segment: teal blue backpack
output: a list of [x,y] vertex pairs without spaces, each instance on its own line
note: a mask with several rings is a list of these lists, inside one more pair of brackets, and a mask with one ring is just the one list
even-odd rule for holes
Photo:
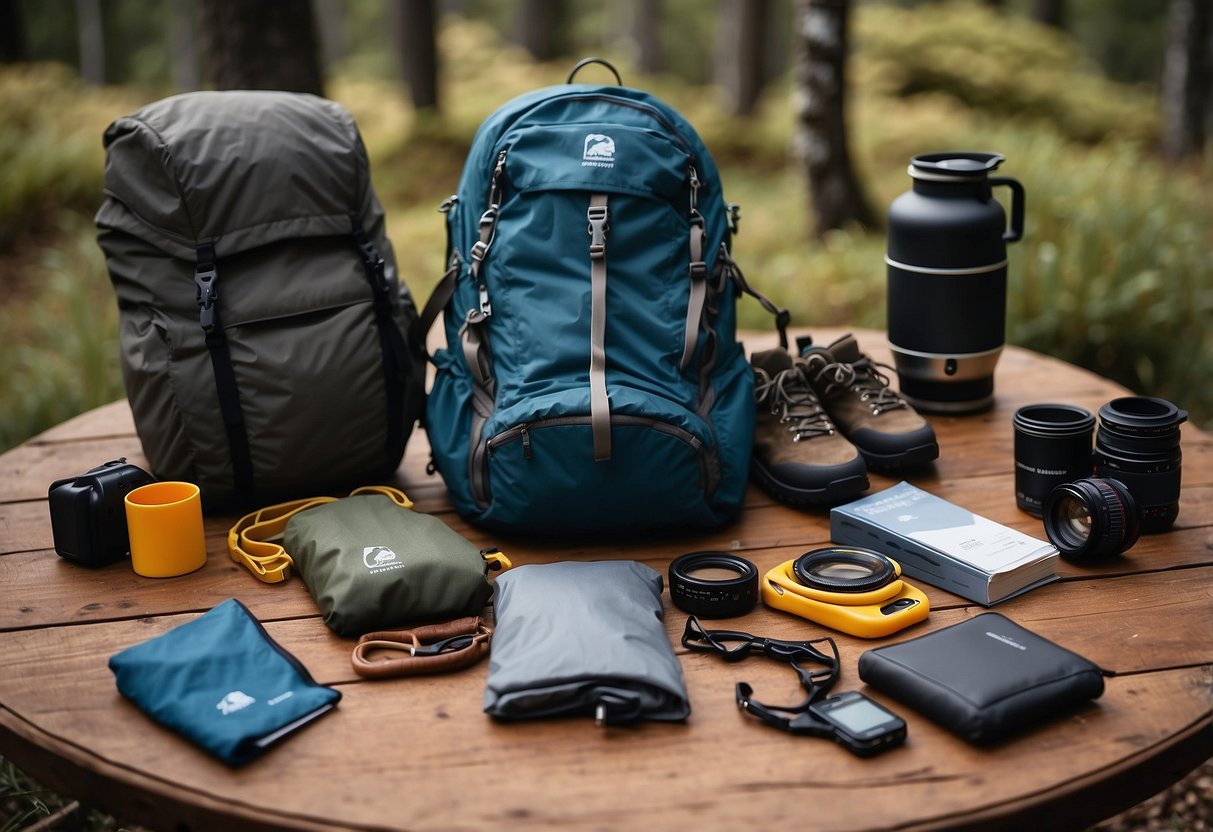
[[473,142],[456,195],[445,203],[449,267],[420,318],[419,338],[443,310],[447,346],[432,356],[437,372],[426,406],[425,424],[434,458],[458,512],[472,523],[509,531],[559,534],[719,526],[733,517],[744,500],[752,442],[755,410],[752,370],[736,337],[735,297],[743,290],[755,295],[776,318],[785,346],[787,315],[749,287],[729,255],[739,211],[724,201],[716,165],[693,128],[668,105],[637,89],[571,83],[564,85],[537,90],[505,104],[482,124]]

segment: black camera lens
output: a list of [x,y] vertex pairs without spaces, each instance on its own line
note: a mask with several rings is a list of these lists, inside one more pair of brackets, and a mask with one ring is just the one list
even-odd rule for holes
[[1084,478],[1071,483],[1064,483],[1053,489],[1045,501],[1043,518],[1047,536],[1063,557],[1074,560],[1093,560],[1112,556],[1127,550],[1137,541],[1140,531],[1139,513],[1134,497],[1123,483],[1112,479]]
[[1044,499],[1057,485],[1091,475],[1093,470],[1091,452],[1095,418],[1090,412],[1080,407],[1064,404],[1034,404],[1017,409],[1013,417],[1016,502],[1020,509],[1036,517],[1042,517]]
[[883,587],[895,578],[897,574],[892,562],[882,554],[864,548],[832,546],[804,553],[793,563],[793,572],[797,580],[805,586],[827,591],[840,592],[863,592]]
[[1142,532],[1148,534],[1166,531],[1172,526],[1178,514],[1182,457],[1180,447],[1179,425],[1187,419],[1188,414],[1167,400],[1150,397],[1123,397],[1111,401],[1100,408],[1093,460],[1095,476],[1120,480],[1132,493],[1140,511]]

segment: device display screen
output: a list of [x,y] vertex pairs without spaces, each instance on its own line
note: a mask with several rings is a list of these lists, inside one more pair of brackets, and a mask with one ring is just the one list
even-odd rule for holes
[[829,713],[830,718],[847,730],[856,734],[861,734],[890,720],[890,714],[870,701],[863,699],[857,699],[839,708],[832,709]]

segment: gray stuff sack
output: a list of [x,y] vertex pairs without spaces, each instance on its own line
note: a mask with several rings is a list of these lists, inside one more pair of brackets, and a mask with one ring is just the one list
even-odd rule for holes
[[661,574],[635,561],[616,562],[568,562],[518,567],[496,579],[494,606],[496,620],[485,697],[485,712],[498,719],[513,720],[559,716],[593,715],[600,724],[624,724],[641,720],[682,721],[691,713],[681,666],[673,651],[663,623]]
[[113,122],[106,131],[105,200],[95,219],[119,306],[121,367],[135,423],[147,459],[156,477],[197,483],[208,512],[234,505],[253,506],[380,481],[393,475],[423,403],[424,357],[410,352],[404,336],[416,317],[414,302],[399,279],[380,204],[371,185],[367,154],[352,116],[337,103],[306,94],[260,91],[207,91],[170,97]]

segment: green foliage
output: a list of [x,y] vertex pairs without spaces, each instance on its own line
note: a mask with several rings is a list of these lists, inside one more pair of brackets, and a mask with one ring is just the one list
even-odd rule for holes
[[978,110],[1010,116],[1029,116],[1047,123],[1069,138],[1090,143],[1110,136],[1139,140],[1152,140],[1158,132],[1153,96],[1146,91],[1108,81],[1084,58],[1077,43],[1059,31],[1024,18],[1007,16],[987,6],[969,3],[945,3],[910,10],[891,7],[866,7],[856,18],[855,32],[862,60],[870,64],[866,81],[874,92],[907,97],[925,92],[943,92]]
[[46,64],[0,68],[0,156],[0,251],[17,236],[44,228],[58,211],[91,211],[99,202],[103,165],[101,133],[112,118],[123,113],[135,100],[128,92],[112,89],[87,91],[69,70],[60,65]]
[[15,832],[48,816],[54,811],[48,804],[57,805],[58,798],[54,793],[34,782],[9,762],[0,757],[0,832]]
[[23,281],[16,291],[19,303],[6,303],[0,310],[0,376],[4,381],[0,411],[0,449],[16,443],[28,436],[79,413],[123,396],[117,353],[117,311],[101,254],[87,219],[66,212],[60,216],[54,244],[41,248],[33,257],[20,261]]

